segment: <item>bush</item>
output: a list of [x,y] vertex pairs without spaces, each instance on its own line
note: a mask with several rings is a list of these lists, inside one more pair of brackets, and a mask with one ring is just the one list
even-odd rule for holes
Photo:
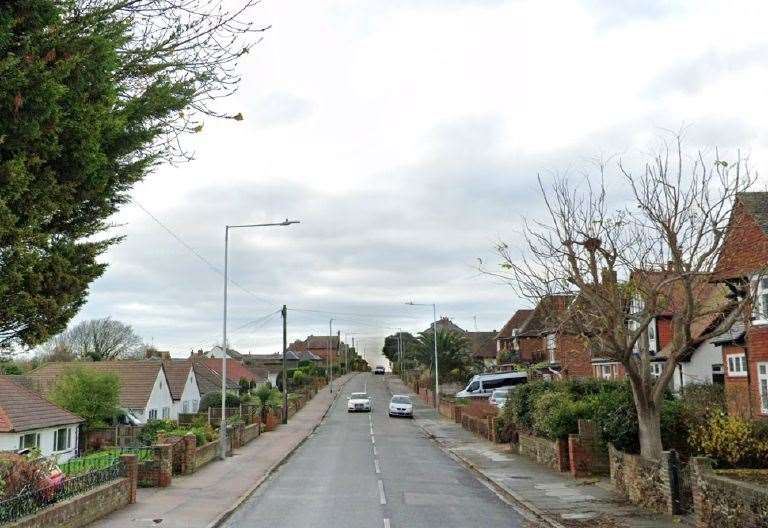
[[520,430],[529,431],[533,431],[533,407],[536,400],[545,393],[553,390],[554,384],[547,381],[536,381],[517,386],[510,394],[510,397],[505,405],[504,412],[508,419],[517,426]]
[[690,438],[691,445],[698,453],[706,455],[714,459],[720,466],[764,468],[768,467],[768,426],[752,421],[732,416],[727,416],[722,410],[710,414],[706,422],[696,427],[691,431]]
[[[199,412],[206,412],[210,407],[217,408],[221,408],[221,392],[217,392],[213,393],[208,393],[201,399],[199,407]],[[226,395],[226,400],[225,402],[227,407],[236,407],[241,404],[241,400],[239,396],[228,392]]]
[[575,400],[566,392],[555,391],[542,394],[535,402],[533,416],[533,429],[539,435],[554,440],[566,437],[570,434],[578,433],[578,419],[591,418],[592,410],[588,402],[584,400]]
[[638,423],[636,411],[631,390],[627,384],[622,384],[616,390],[608,391],[593,395],[587,398],[587,403],[591,409],[592,418],[596,423],[603,442],[612,444],[619,450],[633,453],[639,451]]
[[162,431],[164,432],[173,430],[178,427],[176,422],[172,420],[149,420],[143,427],[139,435],[139,440],[145,445],[151,445],[156,441],[158,433]]
[[0,456],[0,500],[11,498],[27,490],[35,490],[43,487],[46,483],[46,476],[49,470],[46,466],[31,458],[13,453],[2,453]]

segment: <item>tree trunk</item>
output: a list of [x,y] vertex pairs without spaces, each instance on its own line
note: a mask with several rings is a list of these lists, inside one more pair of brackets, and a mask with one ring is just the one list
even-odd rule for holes
[[660,414],[660,406],[653,401],[652,393],[653,387],[649,386],[647,392],[644,386],[638,386],[633,382],[631,384],[634,395],[634,400],[638,418],[638,427],[640,448],[640,452],[643,457],[654,460],[660,460],[663,449],[661,437]]

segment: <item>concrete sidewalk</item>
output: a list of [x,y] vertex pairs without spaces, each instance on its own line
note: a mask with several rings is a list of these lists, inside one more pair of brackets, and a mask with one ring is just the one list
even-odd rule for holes
[[217,526],[269,476],[315,429],[322,421],[344,384],[355,376],[351,374],[334,381],[334,392],[332,396],[327,386],[322,389],[297,413],[290,419],[287,425],[280,425],[276,430],[264,433],[223,461],[218,460],[210,463],[192,475],[174,477],[171,487],[139,489],[136,503],[92,524],[91,528],[136,528],[153,526],[164,528],[204,528]]
[[[610,482],[603,479],[572,479],[569,474],[559,473],[532,461],[528,458],[511,452],[508,444],[495,444],[476,436],[441,415],[414,395],[416,422],[445,452],[474,470],[479,476],[499,492],[510,497],[552,527],[649,528],[663,528],[693,526],[688,517],[659,515],[646,512],[627,502],[610,489]],[[393,393],[413,394],[409,387],[396,377],[387,377]]]

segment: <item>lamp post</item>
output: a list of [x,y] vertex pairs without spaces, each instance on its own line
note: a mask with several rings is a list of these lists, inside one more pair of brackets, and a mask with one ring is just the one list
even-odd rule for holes
[[265,227],[276,226],[286,226],[301,223],[298,221],[291,221],[287,219],[282,222],[276,223],[229,225],[225,225],[224,280],[223,322],[222,359],[221,402],[221,416],[219,442],[219,456],[223,461],[226,457],[227,445],[226,422],[226,372],[227,352],[228,348],[227,343],[227,319],[228,297],[228,259],[229,229]]
[[433,306],[433,332],[435,376],[435,389],[434,402],[435,408],[439,408],[439,381],[438,358],[437,344],[436,313],[436,303],[428,304],[415,303],[412,301],[404,303],[413,306]]

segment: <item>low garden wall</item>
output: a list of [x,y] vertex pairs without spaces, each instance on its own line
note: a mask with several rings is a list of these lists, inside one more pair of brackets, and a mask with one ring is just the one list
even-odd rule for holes
[[685,470],[674,451],[664,451],[659,461],[644,458],[640,455],[626,454],[609,445],[609,456],[611,481],[615,488],[631,502],[651,511],[670,514],[683,513],[689,509],[692,502],[690,479],[690,473]]
[[568,440],[568,448],[571,474],[574,478],[578,478],[596,475],[606,475],[610,473],[610,466],[607,448],[599,440],[599,435],[596,424],[591,420],[578,419],[578,433],[569,435]]
[[195,472],[199,469],[216,458],[219,446],[218,441],[214,441],[195,448]]
[[519,454],[527,456],[537,462],[560,472],[565,472],[570,470],[570,464],[567,441],[563,439],[555,441],[533,435],[520,432],[518,435],[518,450]]
[[[693,500],[696,524],[696,528],[739,528],[768,526],[768,488],[765,484],[768,479],[768,470],[741,470],[713,471],[712,461],[707,458],[694,458],[692,462],[693,470]],[[755,481],[750,483],[749,478]]]
[[258,437],[260,433],[261,424],[259,420],[255,423],[244,427],[243,434],[243,440],[244,444],[246,444]]
[[173,445],[169,444],[159,444],[152,446],[153,454],[152,460],[145,461],[138,463],[138,487],[166,487],[171,484],[173,472]]

